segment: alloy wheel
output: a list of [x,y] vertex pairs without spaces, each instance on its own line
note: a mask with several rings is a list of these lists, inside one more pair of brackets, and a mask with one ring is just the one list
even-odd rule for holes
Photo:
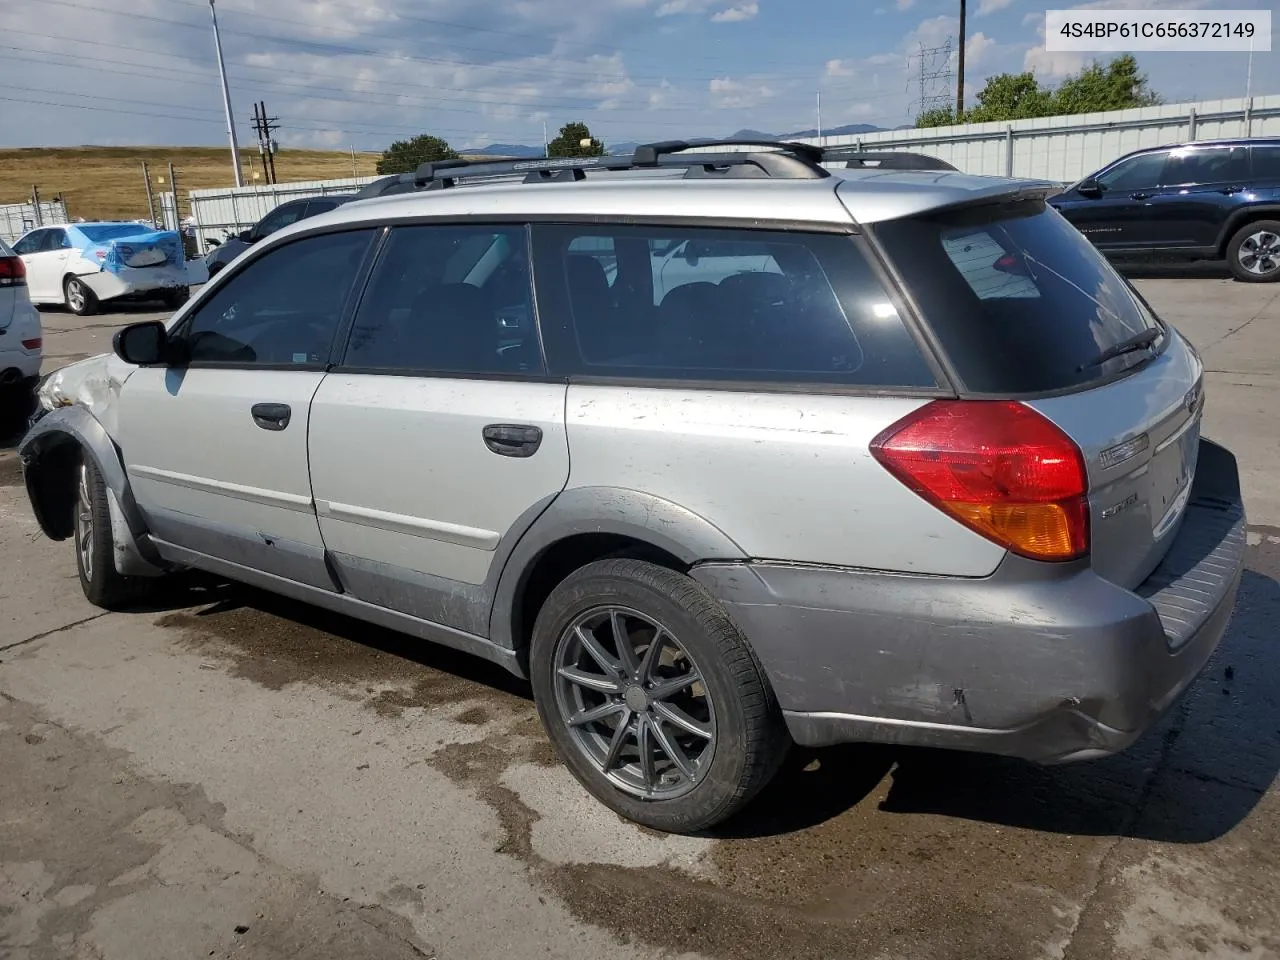
[[92,582],[94,572],[93,565],[93,508],[89,484],[88,466],[83,463],[80,467],[76,513],[77,546],[83,574],[86,581]]
[[675,634],[655,619],[630,608],[609,606],[593,609],[574,620],[558,639],[553,659],[557,707],[575,746],[610,782],[623,791],[646,800],[670,800],[688,793],[700,782],[711,765],[717,743],[715,708],[700,669]]
[[1280,235],[1270,231],[1259,231],[1246,238],[1239,248],[1238,257],[1241,266],[1249,272],[1259,276],[1265,276],[1280,270]]
[[67,297],[68,303],[72,310],[78,312],[84,310],[86,301],[84,288],[80,281],[72,279],[67,283]]

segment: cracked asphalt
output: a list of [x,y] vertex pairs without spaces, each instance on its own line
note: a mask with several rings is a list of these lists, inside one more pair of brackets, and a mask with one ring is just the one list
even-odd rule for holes
[[[676,839],[622,823],[586,796],[550,753],[525,686],[482,662],[231,584],[186,576],[152,609],[105,615],[82,599],[70,546],[43,539],[29,512],[10,442],[0,453],[0,958],[142,960],[184,957],[311,958],[671,957],[905,960],[909,958],[1280,958],[1280,699],[1280,448],[1274,423],[1280,404],[1280,285],[1243,285],[1200,268],[1145,271],[1134,276],[1155,307],[1195,341],[1208,366],[1206,434],[1231,446],[1241,461],[1250,525],[1247,568],[1230,632],[1205,674],[1158,728],[1122,756],[1053,769],[979,756],[864,746],[795,753],[775,783],[745,814],[711,836]],[[108,348],[112,322],[149,316],[141,311],[84,324],[67,314],[44,314],[50,368]]]

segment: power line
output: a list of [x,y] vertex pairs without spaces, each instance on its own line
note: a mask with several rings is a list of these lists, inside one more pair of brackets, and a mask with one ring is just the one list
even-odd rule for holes
[[[251,32],[226,29],[223,34],[295,47],[310,48],[318,51],[348,55],[377,57],[386,60],[431,64],[454,68],[466,68],[525,74],[535,70],[544,76],[555,76],[580,82],[608,75],[599,71],[569,72],[530,65],[522,66],[399,54],[383,50],[285,37],[255,31]],[[121,10],[107,10],[69,0],[43,0],[41,1],[88,12],[121,17],[202,31],[204,26],[184,21]],[[688,76],[665,74],[661,76],[632,76],[628,79],[656,81],[678,79],[701,81],[717,79],[716,75]],[[751,74],[757,79],[812,79],[813,71],[797,74]],[[510,51],[491,51],[484,51],[507,57],[520,56]]]

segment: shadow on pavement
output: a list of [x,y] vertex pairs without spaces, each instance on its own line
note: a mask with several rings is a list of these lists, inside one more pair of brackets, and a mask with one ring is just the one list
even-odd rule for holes
[[[711,833],[721,839],[780,836],[814,827],[849,811],[889,787],[878,809],[889,813],[932,814],[1056,834],[1135,837],[1172,843],[1204,843],[1223,836],[1250,814],[1280,770],[1280,659],[1274,654],[1274,624],[1280,621],[1280,586],[1268,573],[1280,570],[1280,538],[1251,546],[1234,617],[1220,648],[1199,680],[1151,733],[1122,754],[1101,760],[1050,768],[994,756],[874,745],[849,745],[821,750],[794,749],[773,781],[743,813]],[[153,612],[200,607],[181,616],[255,656],[281,659],[283,669],[296,657],[303,672],[327,657],[337,670],[366,657],[390,656],[412,671],[414,665],[529,700],[529,685],[481,659],[257,590],[191,574],[146,610]]]

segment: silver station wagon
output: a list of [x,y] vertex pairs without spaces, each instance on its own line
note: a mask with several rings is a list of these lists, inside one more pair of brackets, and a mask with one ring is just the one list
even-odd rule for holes
[[1045,199],[1052,184],[963,175],[925,157],[847,155],[799,144],[668,144],[642,146],[632,157],[436,164],[370,184],[352,203],[278,231],[238,257],[168,322],[127,326],[77,394],[69,371],[45,382],[38,416],[20,447],[31,504],[50,538],[73,538],[85,595],[104,608],[126,607],[169,571],[193,567],[479,655],[529,679],[549,738],[583,786],[621,815],[663,831],[700,831],[732,815],[768,782],[790,745],[866,741],[978,750],[1052,763],[1118,752],[1140,736],[1199,673],[1226,630],[1243,564],[1245,520],[1234,457],[1199,434],[1204,400],[1200,357]]

